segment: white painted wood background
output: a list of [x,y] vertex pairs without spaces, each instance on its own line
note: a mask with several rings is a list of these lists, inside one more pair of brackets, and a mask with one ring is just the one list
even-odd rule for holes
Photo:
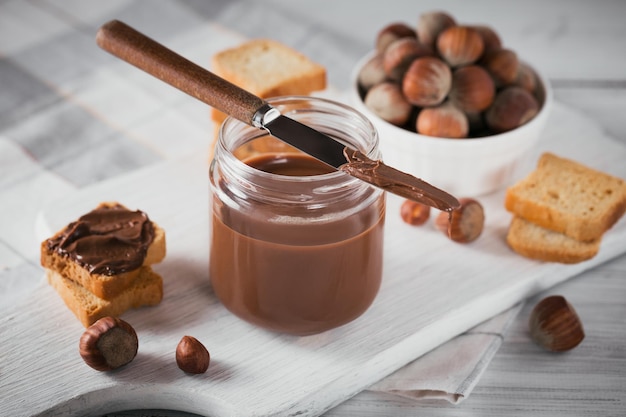
[[[588,117],[610,136],[624,143],[626,139],[626,33],[625,27],[626,3],[620,0],[607,1],[531,0],[520,2],[491,0],[471,2],[457,0],[423,1],[418,4],[412,1],[334,1],[326,7],[318,2],[297,2],[270,0],[265,4],[278,5],[292,13],[294,23],[316,21],[321,32],[329,34],[329,41],[337,32],[351,39],[371,39],[373,33],[384,24],[396,20],[412,20],[421,10],[448,9],[463,21],[492,22],[508,45],[523,52],[525,58],[541,68],[553,82],[556,99]],[[615,259],[549,291],[563,293],[573,301],[586,326],[587,338],[583,345],[568,354],[558,356],[546,353],[528,342],[525,321],[532,303],[522,312],[512,332],[470,398],[459,406],[432,403],[420,404],[367,392],[358,395],[328,412],[327,416],[409,416],[418,415],[441,416],[508,416],[529,415],[538,416],[620,416],[626,407],[626,330],[623,319],[626,315],[626,256]],[[161,371],[174,386],[178,377],[170,362],[170,354],[149,352],[137,359],[145,382]],[[35,332],[50,341],[68,328],[35,327],[20,330],[12,326],[13,319],[4,318],[0,336],[3,350],[6,345],[7,328],[27,346]],[[27,377],[37,359],[12,357],[11,367]],[[87,16],[92,6],[85,2],[64,2]],[[75,392],[62,392],[62,386],[44,388],[44,396],[57,393],[75,398]],[[127,412],[113,415],[183,415],[175,412]],[[28,406],[27,387],[15,394],[19,403]],[[332,68],[335,79],[346,77],[350,67]],[[49,359],[68,360],[56,354],[51,343]],[[159,406],[159,402],[147,400],[142,408]],[[227,367],[227,363],[216,362],[220,373]],[[3,360],[0,372],[6,376],[8,368]],[[191,274],[187,283],[191,285],[197,275]],[[64,336],[65,342],[73,343],[74,337]],[[146,318],[144,329],[151,325],[150,318]],[[3,402],[7,397],[6,391],[0,391]],[[246,9],[244,4],[239,10],[244,17]],[[153,362],[161,364],[160,370],[154,369]],[[37,373],[38,377],[45,378],[51,375]],[[115,377],[124,381],[123,372]]]

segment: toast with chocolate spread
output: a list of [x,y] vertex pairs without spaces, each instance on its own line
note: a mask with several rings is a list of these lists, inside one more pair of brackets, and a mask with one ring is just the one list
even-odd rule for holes
[[164,259],[166,251],[165,232],[144,213],[140,211],[132,211],[117,203],[101,203],[98,207],[67,226],[41,244],[41,265],[77,282],[99,298],[112,299],[129,286],[138,275],[140,267],[159,263]]
[[67,305],[85,326],[89,326],[98,319],[107,315],[118,316],[128,309],[146,305],[157,305],[163,297],[163,285],[161,277],[150,266],[163,260],[166,252],[165,232],[142,211],[132,211],[118,203],[102,203],[95,208],[41,243],[41,265],[45,268],[48,281],[55,289]]

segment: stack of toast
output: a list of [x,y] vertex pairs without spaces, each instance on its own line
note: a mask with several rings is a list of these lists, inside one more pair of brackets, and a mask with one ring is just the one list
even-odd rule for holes
[[552,153],[544,153],[539,159],[536,169],[523,179],[508,189],[505,198],[505,208],[513,214],[507,237],[507,242],[511,248],[521,255],[542,261],[566,263],[578,263],[592,258],[598,253],[603,235],[620,219],[626,210],[626,181],[583,165],[575,161],[560,157]]
[[127,309],[160,304],[163,297],[163,278],[150,267],[163,260],[166,252],[165,232],[143,212],[130,210],[118,203],[102,203],[93,210],[71,223],[41,244],[41,264],[45,269],[48,282],[58,293],[68,307],[86,328],[104,316],[120,317]]
[[[219,52],[212,57],[211,68],[215,74],[259,97],[265,99],[273,97],[293,95],[308,95],[316,91],[320,91],[326,89],[326,72],[325,67],[313,61],[299,52],[277,41],[268,39],[253,39],[233,48]],[[227,116],[219,110],[211,108],[211,117],[215,127],[214,139],[217,139],[217,131]],[[213,151],[212,145],[209,152]]]

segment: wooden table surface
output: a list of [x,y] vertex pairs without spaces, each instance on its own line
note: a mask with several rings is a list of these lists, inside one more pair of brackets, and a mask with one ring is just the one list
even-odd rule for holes
[[[119,18],[148,30],[156,37],[162,34],[176,40],[172,46],[184,45],[189,27],[181,23],[195,10],[195,24],[217,24],[227,33],[245,38],[267,36],[280,40],[302,51],[327,66],[330,84],[340,90],[347,88],[350,71],[359,58],[371,49],[376,32],[391,21],[416,22],[420,13],[436,9],[448,11],[461,22],[489,24],[499,32],[505,44],[541,70],[552,82],[556,100],[590,117],[611,137],[626,144],[626,1],[542,0],[509,1],[493,0],[472,1],[448,0],[415,2],[410,0],[360,1],[347,0],[314,2],[221,0],[208,2],[172,1],[155,3],[131,0],[120,0],[97,5],[79,0],[1,0],[0,5],[0,65],[10,63],[0,67],[0,71],[13,71],[14,67],[32,73],[36,72],[37,58],[22,47],[31,40],[27,37],[12,38],[9,33],[24,21],[33,22],[55,20],[72,26],[88,35],[106,18]],[[497,354],[468,399],[457,405],[439,402],[414,402],[391,395],[363,392],[326,413],[328,417],[371,416],[623,416],[626,412],[626,254],[542,293],[562,294],[572,302],[582,319],[586,330],[586,339],[577,349],[563,354],[547,353],[529,341],[526,322],[531,308],[538,298],[529,301],[517,319]],[[19,114],[10,114],[12,104],[2,103],[4,85],[0,86],[0,133],[10,139],[25,132],[15,128]],[[0,230],[0,278],[7,276],[20,245],[11,246],[13,236]],[[178,411],[120,411],[110,416],[188,416]],[[54,160],[46,159],[27,143],[16,140],[44,164],[64,174],[64,167],[54,167]],[[123,168],[127,171],[159,160],[160,156],[143,155]],[[69,64],[63,54],[46,54],[41,59],[58,61],[58,67]],[[81,67],[73,71],[58,71],[59,80],[74,76],[80,81]],[[36,103],[39,109],[54,108],[55,102]],[[206,110],[189,105],[198,117]],[[218,49],[220,40],[206,38]],[[72,182],[83,186],[79,178]],[[67,41],[60,37],[55,42]]]

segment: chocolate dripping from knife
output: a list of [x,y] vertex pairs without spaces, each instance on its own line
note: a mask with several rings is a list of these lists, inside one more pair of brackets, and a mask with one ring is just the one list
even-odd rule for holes
[[269,131],[271,135],[289,144],[335,168],[373,185],[406,198],[449,212],[460,206],[456,198],[441,190],[417,178],[388,166],[381,161],[373,161],[365,155],[314,129],[285,116],[262,99],[231,83],[181,56],[122,22],[114,20],[105,24],[99,29],[96,39],[98,45],[103,49],[161,80],[246,124]]
[[411,175],[391,167],[378,160],[372,160],[358,150],[346,147],[344,153],[348,163],[338,168],[342,171],[373,185],[397,195],[425,204],[443,211],[451,211],[460,206],[458,200],[449,194]]

